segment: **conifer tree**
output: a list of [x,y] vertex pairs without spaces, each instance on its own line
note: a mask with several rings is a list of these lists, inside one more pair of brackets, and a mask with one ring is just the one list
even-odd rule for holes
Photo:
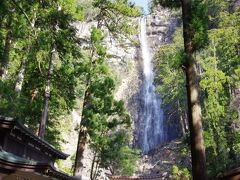
[[206,160],[202,126],[201,113],[201,109],[199,91],[199,87],[198,76],[196,66],[196,61],[194,53],[205,45],[207,36],[207,24],[206,20],[207,18],[207,14],[205,6],[202,1],[186,0],[176,0],[172,1],[164,0],[157,0],[156,2],[164,6],[169,7],[181,7],[182,9],[183,30],[184,46],[184,60],[183,65],[186,76],[186,81],[188,104],[188,113],[190,136],[191,149],[192,163],[192,167],[193,179],[198,180],[196,179],[203,180],[207,179]]
[[[76,36],[73,28],[71,24],[74,20],[74,16],[77,12],[74,1],[69,0],[64,2],[45,1],[40,4],[42,10],[46,12],[45,14],[42,14],[41,20],[40,18],[42,28],[46,29],[45,30],[45,35],[47,35],[48,39],[39,39],[47,44],[45,45],[49,52],[49,59],[48,70],[46,78],[46,83],[44,97],[44,103],[42,109],[38,135],[42,138],[44,138],[46,123],[48,116],[49,103],[50,93],[50,89],[52,85],[52,81],[54,74],[54,65],[58,54],[61,61],[64,54],[68,53],[65,48],[69,48],[72,46],[77,45]],[[69,41],[67,45],[62,39],[63,37],[67,37],[65,33],[70,33],[68,36],[72,34],[72,37],[68,38]],[[71,55],[74,53],[70,51]],[[48,21],[44,20],[48,18]]]
[[[92,85],[92,76],[94,72],[98,67],[97,66],[98,61],[105,61],[106,57],[106,49],[101,45],[104,37],[102,34],[101,30],[104,26],[116,39],[118,37],[127,36],[136,32],[136,27],[132,27],[129,21],[127,21],[131,19],[128,17],[136,17],[140,15],[140,11],[125,0],[109,1],[102,0],[98,0],[93,2],[93,7],[98,9],[98,13],[95,18],[97,22],[97,30],[95,27],[92,31],[91,38],[91,42],[90,59],[89,68],[86,77],[86,85],[83,100],[82,114],[79,134],[78,141],[77,150],[74,168],[74,175],[77,176],[81,175],[81,171],[83,167],[83,162],[82,164],[84,150],[87,142],[88,131],[89,125],[83,125],[86,123],[88,124],[88,116],[84,113],[88,108],[91,104],[90,100],[93,92],[91,91]],[[101,88],[100,86],[95,88]]]
[[[239,118],[237,109],[239,102],[234,98],[235,96],[234,90],[238,85],[237,75],[239,64],[239,55],[237,46],[239,29],[237,14],[238,12],[232,11],[228,12],[230,3],[223,0],[207,1],[208,9],[208,14],[210,18],[208,25],[209,44],[203,49],[198,50],[195,54],[196,59],[197,71],[200,84],[202,109],[202,118],[207,161],[207,170],[209,178],[215,178],[221,174],[230,167],[237,166],[239,162],[239,153],[237,153],[239,145],[239,140],[238,118]],[[178,38],[177,42],[175,39],[178,36],[176,32],[174,40],[171,44],[161,47],[157,57],[157,64],[159,76],[157,79],[160,85],[159,89],[163,96],[163,101],[165,102],[164,98],[167,96],[167,102],[177,99],[183,99],[182,88],[175,88],[176,83],[172,83],[172,80],[183,80],[182,74],[176,72],[177,68],[181,67],[182,63],[181,59],[184,59],[184,54],[178,51],[182,47],[178,45],[183,42]],[[165,71],[171,72],[171,76],[165,77],[164,76]],[[165,91],[171,87],[172,92]],[[195,16],[198,14],[197,11],[193,11]],[[184,108],[184,102],[182,101],[183,105],[180,107]],[[165,60],[167,60],[167,66]],[[169,1],[165,3],[170,3]]]
[[[71,23],[82,19],[82,15],[81,8],[75,6],[75,1],[70,0],[68,1],[18,1],[13,0],[1,2],[3,5],[7,3],[6,6],[1,6],[1,11],[6,13],[1,13],[1,16],[4,20],[4,26],[8,16],[11,15],[7,12],[8,6],[14,8],[12,27],[14,38],[14,48],[10,50],[9,77],[5,82],[1,81],[0,85],[1,101],[0,105],[1,113],[10,116],[16,116],[31,129],[35,131],[39,123],[41,123],[41,137],[43,137],[47,119],[50,118],[48,129],[52,129],[53,119],[69,111],[74,107],[74,103],[76,96],[77,81],[81,81],[78,77],[80,73],[78,66],[81,62],[82,55],[80,51],[79,40],[76,35],[76,30]],[[1,35],[6,36],[6,30],[2,27]],[[2,42],[0,52],[4,52],[4,42]],[[41,110],[43,115],[40,122]],[[56,139],[53,135],[51,141]]]

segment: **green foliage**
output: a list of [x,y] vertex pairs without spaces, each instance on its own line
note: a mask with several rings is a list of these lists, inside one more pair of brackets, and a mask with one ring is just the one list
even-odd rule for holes
[[97,9],[98,13],[96,16],[96,20],[98,21],[98,25],[99,27],[104,25],[115,38],[118,36],[122,37],[123,36],[135,35],[137,32],[137,25],[132,25],[138,23],[131,23],[135,20],[132,19],[138,17],[141,15],[141,11],[126,0],[116,0],[112,1],[108,0],[97,0],[92,3],[94,9]]
[[234,83],[236,87],[240,87],[240,66],[236,66],[238,67],[234,70],[234,74],[232,75],[232,79],[233,85]]
[[195,51],[201,50],[200,49],[205,47],[208,42],[208,32],[207,34],[208,26],[208,11],[207,4],[203,1],[194,1],[193,5],[192,10],[194,13],[192,13],[191,21],[191,25],[194,31],[194,35],[193,40],[194,46],[193,44]]
[[[115,165],[113,169],[122,169],[118,171],[132,173],[135,156],[132,149],[128,147],[128,135],[115,132],[124,129],[129,129],[131,122],[130,118],[124,107],[124,102],[114,100],[113,93],[115,89],[115,81],[112,77],[105,62],[107,55],[106,47],[103,46],[104,33],[98,28],[93,28],[91,35],[91,47],[85,51],[80,48],[80,41],[77,36],[75,27],[73,26],[74,22],[85,19],[93,19],[98,21],[99,27],[106,26],[114,35],[123,36],[132,35],[136,33],[136,27],[133,27],[129,19],[140,15],[140,10],[136,8],[130,3],[124,0],[110,1],[86,1],[64,0],[28,1],[25,0],[21,1],[0,1],[0,58],[2,59],[5,53],[9,57],[7,63],[8,72],[6,79],[0,78],[0,111],[1,115],[16,117],[31,130],[36,133],[39,125],[39,121],[43,106],[46,85],[49,78],[48,72],[51,53],[54,45],[56,45],[55,60],[51,81],[47,127],[45,139],[61,150],[61,145],[64,141],[63,134],[69,132],[69,118],[65,119],[75,107],[76,101],[83,97],[84,87],[92,94],[87,98],[87,108],[82,113],[86,118],[82,125],[88,127],[88,134],[90,137],[90,144],[96,154],[101,157],[101,166],[107,167],[111,165],[103,162],[106,158],[101,153],[113,147],[109,145],[114,143],[118,146],[115,150],[115,154],[107,160],[112,161],[118,153],[123,153],[122,158],[118,159],[119,165]],[[5,48],[7,34],[11,35],[11,42],[8,53]],[[19,77],[22,78],[20,91],[13,90],[19,81]],[[90,81],[86,88],[85,81]],[[92,12],[85,12],[92,8]],[[5,65],[1,61],[1,68]]]
[[209,19],[210,23],[209,24],[210,28],[216,28],[218,25],[219,21],[221,18],[219,17],[221,12],[223,12],[227,10],[230,4],[230,1],[216,0],[210,0],[212,1],[208,1],[208,8],[209,6],[208,11]]
[[136,163],[140,156],[140,152],[136,150],[132,149],[127,146],[129,140],[128,133],[126,130],[119,130],[115,132],[114,132],[106,137],[108,139],[100,154],[100,157],[102,161],[101,166],[111,170],[113,175],[132,175],[136,168]]
[[[179,28],[175,33],[173,38],[173,42],[169,44],[162,46],[157,54],[154,62],[156,69],[155,69],[157,76],[155,77],[155,81],[157,85],[157,90],[161,95],[164,107],[170,106],[177,111],[178,114],[182,116],[186,113],[186,102],[187,100],[185,94],[186,94],[184,73],[181,68],[183,63],[184,56],[183,49],[183,45],[182,30]],[[171,90],[170,92],[169,94],[169,90]],[[165,75],[168,74],[168,76]]]
[[[60,142],[64,141],[62,132],[69,132],[67,115],[75,106],[77,99],[82,98],[85,90],[89,93],[86,100],[86,106],[82,113],[85,118],[81,125],[87,127],[90,145],[95,155],[93,163],[92,180],[98,176],[99,168],[107,168],[117,175],[132,175],[140,152],[129,147],[129,136],[131,121],[122,101],[116,101],[113,94],[115,90],[116,82],[112,76],[106,61],[108,54],[103,42],[105,35],[100,29],[104,26],[110,31],[114,38],[118,37],[135,35],[137,30],[133,18],[140,16],[141,11],[126,0],[100,0],[90,1],[60,0],[30,1],[25,0],[21,1],[0,1],[0,59],[3,59],[4,53],[9,56],[7,63],[8,74],[6,78],[0,78],[0,115],[16,117],[34,132],[36,132],[41,114],[48,72],[50,56],[53,44],[57,44],[56,53],[56,59],[52,81],[46,137],[47,141],[60,148]],[[240,131],[237,127],[239,116],[239,103],[234,91],[240,87],[239,37],[240,31],[239,12],[226,12],[229,2],[222,0],[213,0],[206,3],[202,1],[193,1],[191,21],[191,27],[194,31],[193,44],[197,59],[201,92],[202,111],[207,160],[210,177],[215,177],[220,174],[231,165],[236,166],[240,164]],[[162,46],[155,61],[157,75],[156,80],[158,90],[162,97],[164,106],[171,105],[181,117],[186,113],[187,109],[184,73],[181,69],[184,63],[184,57],[182,31],[177,29],[172,43]],[[85,51],[80,49],[79,40],[76,35],[76,29],[72,25],[76,20],[94,20],[98,21],[98,27],[93,28],[91,34],[91,46]],[[189,171],[173,166],[173,174],[176,179],[189,178]],[[181,2],[177,0],[155,0],[166,7],[177,8],[181,7]],[[19,93],[14,90],[23,64],[24,68],[22,89]],[[5,48],[7,34],[11,35],[11,42],[8,53]],[[1,69],[5,63],[1,61]],[[211,20],[209,24],[207,14]],[[69,173],[71,169],[66,169]]]
[[175,164],[172,168],[173,179],[176,180],[188,180],[192,179],[190,177],[190,173],[188,169],[186,168],[181,169],[177,166]]
[[108,67],[105,61],[107,54],[106,49],[103,45],[104,34],[99,28],[92,28],[91,35],[91,48],[93,56],[88,57],[89,63],[85,64],[89,66],[87,84],[86,90],[87,94],[84,98],[84,105],[82,113],[84,120],[81,121],[81,126],[86,127],[90,146],[94,153],[94,158],[92,164],[91,175],[91,179],[96,179],[99,175],[100,171],[99,168],[110,168],[119,173],[133,173],[137,157],[134,153],[135,151],[128,147],[128,140],[129,138],[124,130],[130,129],[131,122],[130,117],[126,111],[123,102],[115,100],[113,94],[115,90],[115,81],[112,77]]
[[[73,109],[77,90],[76,84],[81,80],[75,75],[79,74],[78,68],[82,56],[78,44],[78,38],[76,37],[75,28],[71,25],[75,20],[76,11],[75,6],[75,1],[71,0],[71,2],[61,1],[46,1],[45,4],[35,1],[22,1],[11,4],[15,9],[14,13],[7,13],[3,18],[7,19],[9,15],[13,18],[11,29],[14,46],[10,47],[9,60],[9,67],[8,76],[6,80],[1,79],[0,85],[5,88],[1,88],[1,93],[0,113],[4,115],[16,117],[32,130],[36,132],[41,114],[44,93],[51,48],[53,42],[58,43],[56,63],[54,69],[54,76],[52,82],[49,115],[49,122],[47,130],[47,140],[58,147],[61,140],[63,140],[60,134],[63,129],[63,122],[60,117],[68,113]],[[14,91],[23,61],[25,65],[23,76],[23,84],[20,94]],[[54,23],[58,25],[58,30],[55,31]],[[4,27],[0,32],[6,35]],[[36,92],[36,96],[33,99],[33,92]]]
[[[222,0],[213,0],[205,4],[201,1],[194,1],[193,6],[193,12],[191,24],[194,31],[194,47],[196,51],[197,66],[199,75],[201,94],[202,113],[207,160],[208,171],[209,177],[213,178],[219,175],[229,168],[239,165],[239,128],[236,127],[239,121],[238,106],[239,102],[238,97],[234,94],[235,90],[239,88],[239,36],[240,31],[239,24],[239,12],[234,12],[230,13],[225,11],[230,3]],[[176,32],[172,43],[162,46],[156,58],[156,68],[157,76],[156,81],[159,86],[158,90],[162,96],[164,105],[169,103],[172,107],[176,107],[177,101],[180,100],[180,106],[179,110],[183,112],[187,110],[186,105],[185,93],[184,91],[185,87],[184,77],[180,69],[181,65],[185,63],[182,60],[184,56],[181,52],[183,41],[179,39],[176,42],[176,38],[181,36]],[[175,1],[158,1],[168,6]],[[179,169],[174,166],[174,174],[179,178]],[[206,18],[207,12],[210,18],[210,23],[208,23]],[[178,7],[178,4],[173,5]],[[216,29],[210,29],[214,27]]]
[[154,0],[154,2],[153,0],[154,4],[159,4],[163,6],[163,7],[172,8],[180,8],[181,6],[181,1],[177,0]]
[[[227,13],[221,13],[222,15],[219,20],[219,28],[208,31],[211,42],[207,50],[200,59],[204,72],[202,75],[201,86],[206,96],[204,102],[204,106],[203,113],[205,130],[206,148],[208,159],[209,173],[211,176],[215,176],[227,169],[231,165],[240,163],[236,157],[238,156],[238,152],[233,149],[239,145],[238,134],[239,130],[229,131],[237,119],[235,110],[230,107],[234,99],[230,93],[229,95],[229,88],[239,88],[234,71],[237,71],[239,64],[239,56],[236,50],[236,39],[238,39],[237,33],[240,32],[237,24],[235,24],[238,19],[235,15],[235,13],[231,14]],[[216,166],[216,161],[218,165]]]

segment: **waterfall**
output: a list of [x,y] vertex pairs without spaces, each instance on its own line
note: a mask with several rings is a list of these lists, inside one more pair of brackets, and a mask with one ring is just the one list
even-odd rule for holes
[[150,53],[150,49],[148,45],[147,36],[147,31],[146,18],[141,18],[140,23],[141,30],[140,35],[141,49],[142,53],[143,65],[143,73],[144,77],[142,93],[141,94],[142,102],[143,102],[142,106],[143,106],[140,118],[142,123],[144,124],[140,127],[143,128],[141,130],[143,135],[141,144],[141,148],[143,151],[143,153],[147,153],[147,152],[163,142],[165,138],[164,137],[163,119],[164,119],[163,111],[161,107],[162,100],[161,99],[159,95],[155,93],[154,79],[154,75],[152,62],[152,58]]

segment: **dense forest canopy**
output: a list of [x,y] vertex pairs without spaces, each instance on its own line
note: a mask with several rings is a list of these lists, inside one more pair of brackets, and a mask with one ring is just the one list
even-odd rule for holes
[[[131,147],[132,120],[123,101],[116,100],[114,96],[117,86],[117,79],[107,62],[109,57],[105,41],[107,34],[117,41],[128,39],[135,45],[138,32],[138,19],[141,15],[141,8],[137,7],[132,1],[119,0],[0,0],[0,115],[5,116],[15,117],[35,134],[61,149],[65,141],[64,136],[72,130],[68,125],[72,121],[71,112],[75,110],[80,111],[81,121],[76,129],[79,134],[76,153],[72,155],[72,167],[63,169],[75,175],[80,175],[83,167],[83,154],[88,143],[93,154],[91,173],[91,179],[98,179],[101,169],[108,169],[112,174],[123,175],[131,175],[135,170],[140,151]],[[194,144],[200,145],[202,153],[206,150],[206,163],[207,175],[211,178],[219,176],[226,170],[240,166],[240,41],[240,34],[239,1],[214,0],[210,1],[178,1],[155,0],[150,3],[152,10],[160,5],[175,11],[182,25],[175,32],[171,43],[163,44],[159,49],[154,58],[155,82],[157,89],[163,100],[163,106],[169,106],[176,111],[183,123],[183,137],[187,142],[185,146],[192,145],[192,155],[197,157],[196,164],[193,158],[193,173],[205,167],[205,154],[194,154]],[[76,24],[81,22],[94,23],[93,27],[89,29],[90,36],[84,40],[78,36]],[[190,119],[194,120],[195,116],[199,116],[199,129],[203,128],[203,139],[199,144],[194,139],[194,123],[186,123]],[[192,89],[197,89],[196,102],[187,95],[191,95]],[[197,111],[188,113],[197,106]],[[194,168],[201,163],[201,167]],[[186,178],[190,174],[185,172]],[[186,89],[186,83],[190,88]],[[202,136],[200,130],[198,135]]]

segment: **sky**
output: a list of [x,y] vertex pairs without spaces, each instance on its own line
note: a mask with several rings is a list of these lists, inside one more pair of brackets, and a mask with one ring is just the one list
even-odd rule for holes
[[147,12],[148,14],[148,2],[150,1],[146,0],[133,0],[131,1],[135,2],[136,5],[139,6],[143,7],[146,14]]

